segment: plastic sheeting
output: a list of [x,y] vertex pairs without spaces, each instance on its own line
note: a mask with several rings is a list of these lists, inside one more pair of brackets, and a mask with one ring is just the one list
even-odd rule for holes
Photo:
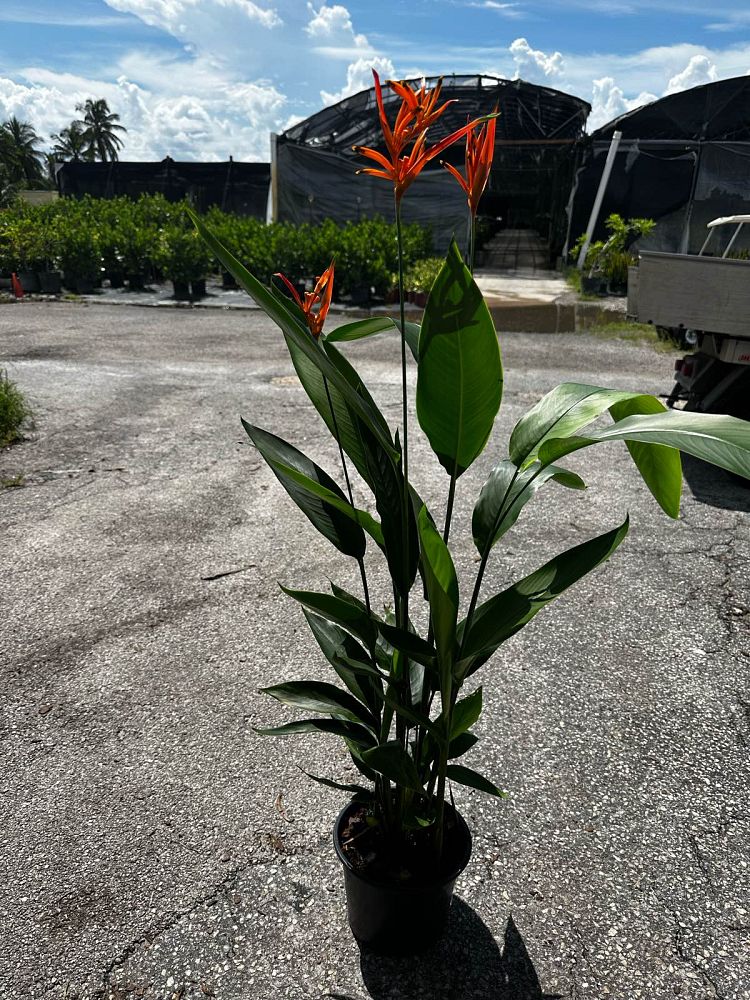
[[96,197],[109,198],[121,195],[136,198],[142,194],[162,193],[170,202],[189,197],[201,212],[215,205],[227,211],[265,219],[270,181],[270,165],[266,163],[245,163],[232,160],[217,163],[177,162],[168,157],[160,162],[138,162],[116,161],[109,163],[65,162],[57,172],[57,183],[61,196],[80,197],[86,194]]
[[[654,218],[658,224],[652,236],[640,242],[640,249],[698,253],[707,235],[706,224],[714,218],[750,212],[750,76],[700,86],[662,99],[615,120],[590,136],[576,180],[570,207],[569,245],[585,230],[614,130],[620,130],[622,137],[593,238],[606,239],[604,220],[615,211],[624,217]],[[737,249],[747,248],[750,233],[735,244]],[[721,237],[711,246],[715,250],[722,250]]]
[[[590,107],[585,101],[549,88],[484,76],[445,76],[440,99],[455,100],[429,132],[434,142],[465,124],[467,119],[490,113],[498,106],[495,164],[487,193],[479,213],[502,218],[505,225],[536,228],[558,253],[565,236],[565,203],[576,155],[575,144],[581,136]],[[369,162],[354,152],[351,146],[364,145],[384,150],[373,88],[324,109],[276,138],[276,217],[281,221],[317,223],[328,217],[342,223],[376,215],[393,218],[393,195],[388,183],[355,172]],[[435,252],[443,253],[454,234],[463,246],[466,229],[466,199],[455,180],[436,161],[427,167],[402,202],[405,220],[420,222],[432,228]],[[383,95],[389,120],[393,120],[400,99],[384,86]],[[463,163],[464,145],[460,142],[441,157],[460,167]],[[432,87],[438,81],[434,78],[426,82]]]

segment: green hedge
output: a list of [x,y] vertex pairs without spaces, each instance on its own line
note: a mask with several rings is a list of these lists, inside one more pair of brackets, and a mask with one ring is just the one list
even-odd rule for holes
[[[20,201],[0,213],[0,272],[62,270],[69,276],[92,278],[116,276],[143,275],[148,280],[192,281],[220,271],[217,265],[196,239],[184,203],[170,203],[161,195],[144,195],[135,202],[126,198],[102,199],[61,199],[49,205],[31,206]],[[274,272],[281,271],[294,282],[311,282],[336,257],[335,296],[368,296],[370,288],[381,297],[392,287],[397,266],[395,226],[377,218],[343,226],[328,220],[318,225],[266,224],[257,219],[231,215],[214,208],[207,213],[207,220],[218,236],[264,283],[269,283]],[[410,267],[430,255],[432,247],[431,233],[417,224],[405,228],[406,267]]]

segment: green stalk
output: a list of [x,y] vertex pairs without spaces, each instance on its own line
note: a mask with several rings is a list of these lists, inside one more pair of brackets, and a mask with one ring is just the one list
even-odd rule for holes
[[470,212],[469,225],[469,269],[472,275],[474,274],[475,262],[476,223],[475,216]]

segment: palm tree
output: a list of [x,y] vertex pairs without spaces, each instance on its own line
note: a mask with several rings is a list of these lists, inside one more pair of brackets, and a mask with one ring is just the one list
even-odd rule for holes
[[25,181],[28,185],[40,181],[43,176],[43,153],[37,147],[40,140],[33,126],[12,116],[0,126],[0,159],[6,168],[13,182]]
[[84,104],[77,105],[76,110],[84,114],[82,125],[89,150],[94,158],[98,157],[102,161],[114,161],[118,159],[118,152],[124,141],[115,133],[128,131],[125,127],[119,124],[119,115],[110,111],[106,100],[102,99],[95,100],[87,99]]
[[94,159],[89,147],[86,126],[81,121],[72,121],[68,127],[61,129],[60,133],[54,134],[51,137],[54,143],[52,153],[57,161],[72,161],[77,162]]

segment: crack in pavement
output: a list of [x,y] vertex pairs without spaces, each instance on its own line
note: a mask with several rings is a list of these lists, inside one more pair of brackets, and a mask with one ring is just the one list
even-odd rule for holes
[[727,996],[720,990],[716,982],[700,962],[697,956],[691,954],[686,950],[683,929],[678,914],[672,909],[671,914],[674,925],[672,937],[673,952],[683,963],[689,966],[698,973],[704,984],[711,989],[714,1000],[728,1000]]

